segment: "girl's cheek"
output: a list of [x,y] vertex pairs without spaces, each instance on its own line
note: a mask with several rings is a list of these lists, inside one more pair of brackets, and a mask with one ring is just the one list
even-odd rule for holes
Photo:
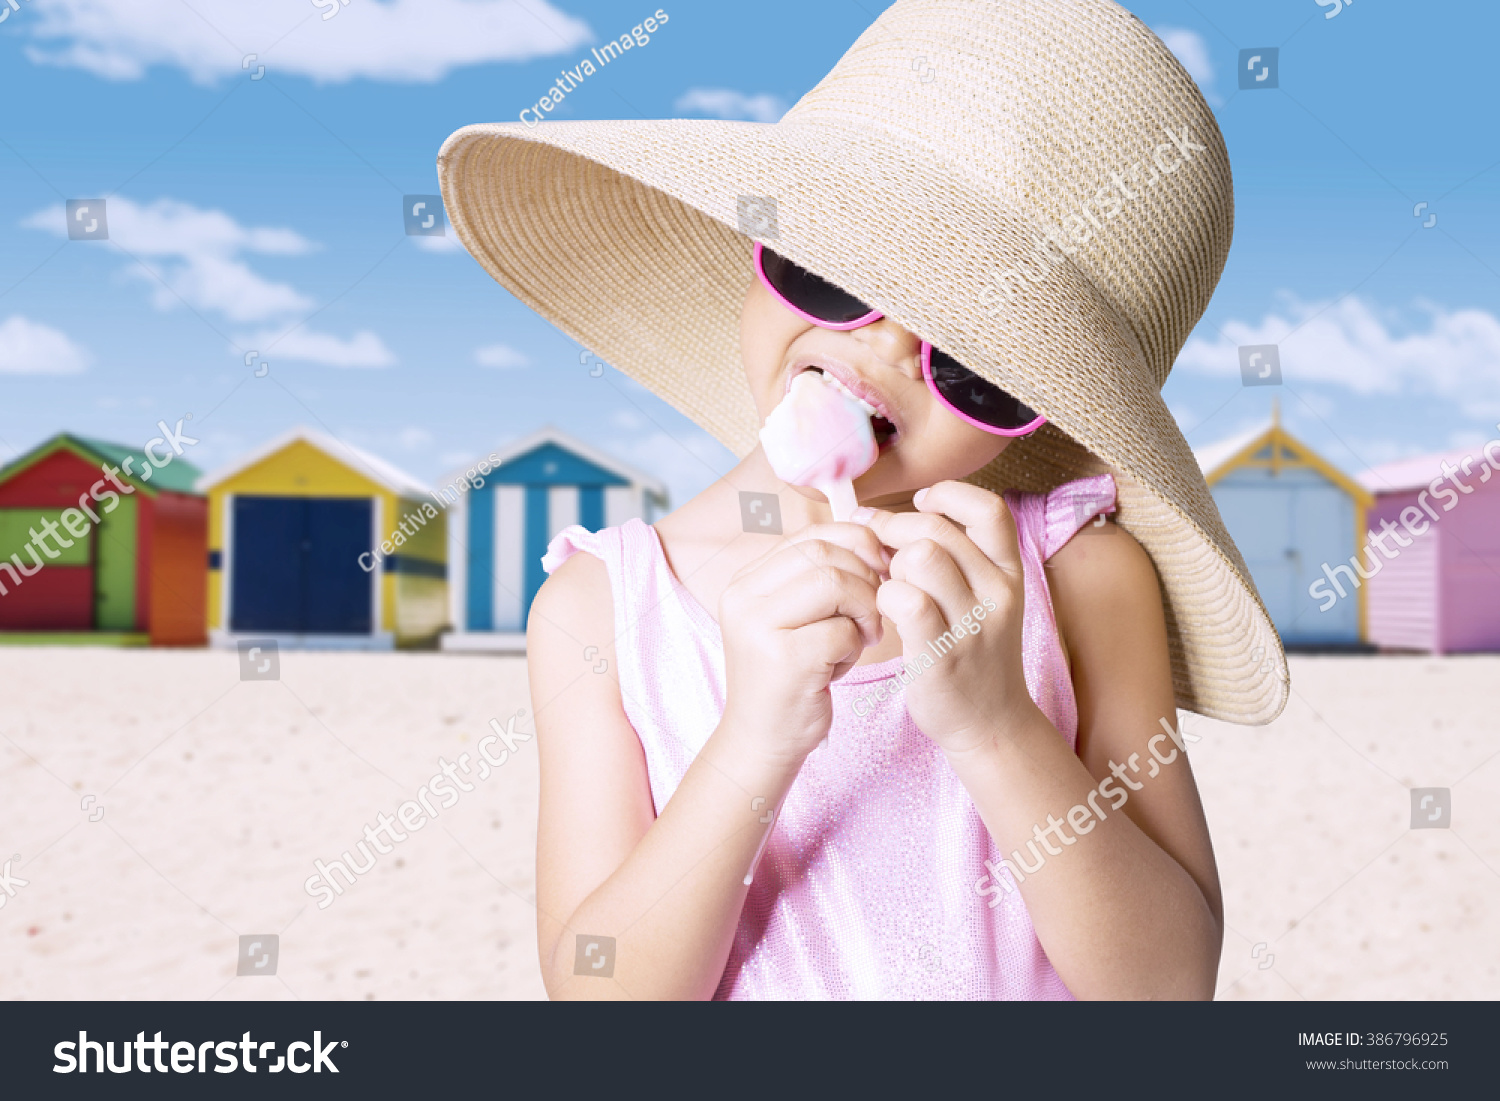
[[925,484],[947,479],[960,479],[981,469],[1006,449],[1010,439],[985,432],[964,423],[947,411],[929,391],[917,400],[923,401],[925,415],[919,416],[915,431],[909,426],[906,452],[922,470]]
[[745,368],[747,381],[761,417],[765,417],[782,398],[776,384],[779,370],[786,358],[791,342],[800,330],[799,324],[777,305],[757,282],[752,284],[742,307],[740,331],[742,360]]

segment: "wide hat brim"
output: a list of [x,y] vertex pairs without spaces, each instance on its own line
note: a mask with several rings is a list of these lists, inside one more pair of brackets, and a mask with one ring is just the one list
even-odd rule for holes
[[[1050,422],[967,480],[988,489],[1040,492],[1079,477],[1110,471],[1119,487],[1119,521],[1150,554],[1162,586],[1178,706],[1239,724],[1268,722],[1282,711],[1289,687],[1281,642],[1159,388],[1185,334],[1155,332],[1125,300],[1114,276],[1060,252],[1020,294],[997,293],[996,270],[1037,271],[1038,219],[1009,193],[915,135],[795,110],[777,124],[690,120],[517,123],[468,126],[447,139],[437,161],[446,211],[463,245],[510,293],[579,343],[657,394],[742,457],[756,446],[759,421],[744,380],[738,337],[740,309],[751,278],[751,241],[758,239],[849,291],[1022,399]],[[1198,277],[1203,302],[1218,277],[1218,267]]]

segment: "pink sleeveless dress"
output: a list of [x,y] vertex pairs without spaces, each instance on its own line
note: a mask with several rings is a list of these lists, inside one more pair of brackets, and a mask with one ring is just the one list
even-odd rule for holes
[[[827,741],[809,755],[791,787],[754,875],[716,999],[1072,999],[1036,937],[1019,889],[979,894],[989,858],[1010,879],[971,799],[937,747],[911,722],[897,680],[875,701],[877,683],[904,671],[901,658],[855,668],[831,686],[834,719]],[[625,713],[643,745],[655,807],[659,814],[722,716],[725,698],[724,654],[719,624],[674,577],[653,527],[633,520],[593,534],[574,524],[555,536],[542,563],[549,573],[581,549],[604,561],[612,590],[619,680]],[[1029,693],[1071,746],[1076,745],[1077,709],[1070,674],[1059,640],[1043,563],[1096,515],[1114,511],[1115,485],[1108,474],[1065,484],[1045,495],[1006,494],[1016,521],[1025,577],[1023,664]]]

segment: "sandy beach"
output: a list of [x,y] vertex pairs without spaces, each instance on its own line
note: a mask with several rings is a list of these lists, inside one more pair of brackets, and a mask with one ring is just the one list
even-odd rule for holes
[[[534,731],[524,658],[431,654],[280,653],[279,680],[242,681],[236,652],[3,647],[0,660],[0,864],[12,862],[0,920],[0,996],[10,999],[519,999],[544,997],[535,952],[534,865],[537,771],[536,741],[519,739],[501,766],[479,768],[478,743],[524,709],[513,731]],[[1293,657],[1293,699],[1277,723],[1257,730],[1190,718],[1185,728],[1218,853],[1228,923],[1218,996],[1227,999],[1430,999],[1495,997],[1500,976],[1500,658]],[[381,813],[395,818],[443,766],[467,754],[472,767],[456,800],[398,841],[324,909],[303,888],[315,865],[353,849]],[[1412,829],[1412,787],[1450,789],[1452,828]],[[279,937],[274,972],[237,976],[241,936],[267,940]]]

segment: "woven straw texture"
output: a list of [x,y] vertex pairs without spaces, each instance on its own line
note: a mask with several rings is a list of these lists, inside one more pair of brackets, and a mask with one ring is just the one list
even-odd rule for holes
[[968,479],[988,489],[1040,492],[1072,479],[1109,470],[1119,486],[1119,520],[1151,555],[1163,587],[1179,707],[1228,721],[1264,724],[1281,712],[1288,690],[1283,648],[1160,389],[1220,277],[1232,237],[1232,180],[1222,137],[1200,91],[1170,52],[1135,16],[1104,0],[898,0],[859,38],[832,71],[776,124],[683,120],[488,124],[465,127],[445,141],[437,165],[448,215],[467,250],[520,301],[674,406],[742,457],[756,446],[759,423],[744,382],[738,343],[739,311],[752,274],[751,243],[756,239],[846,289],[1047,415],[1050,423]]

